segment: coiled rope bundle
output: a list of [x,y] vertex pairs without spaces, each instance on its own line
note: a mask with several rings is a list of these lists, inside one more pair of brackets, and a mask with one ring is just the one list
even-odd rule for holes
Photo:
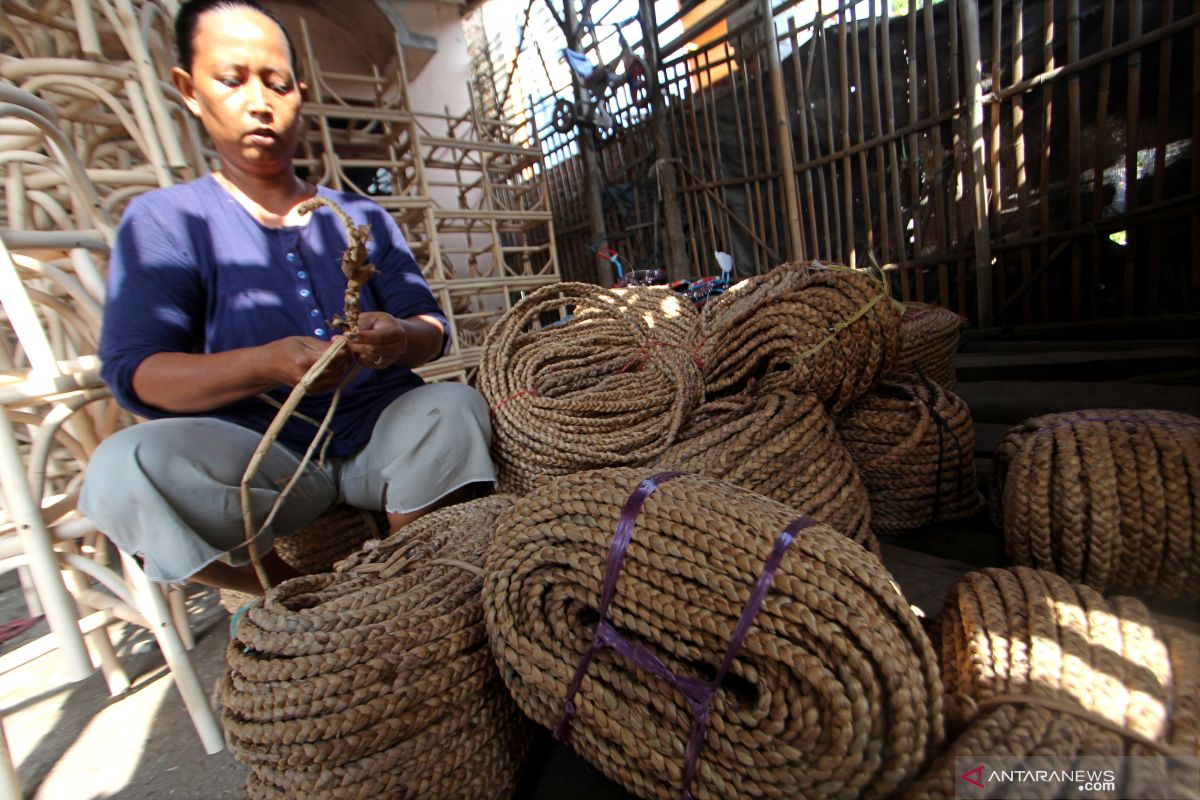
[[[1157,623],[1140,601],[1129,597],[1104,598],[1088,587],[1070,583],[1052,573],[1021,567],[970,572],[952,588],[942,613],[933,623],[939,639],[949,725],[963,732],[905,795],[912,798],[950,798],[961,783],[955,757],[1052,755],[1069,760],[1075,756],[1132,755],[1197,756],[1200,733],[1196,712],[1200,699],[1200,645],[1194,635]],[[1164,796],[1136,794],[1177,774],[1118,772],[1122,785],[1115,796]]]
[[336,562],[355,552],[370,538],[378,538],[381,531],[386,530],[386,520],[383,514],[356,508],[346,505],[338,505],[310,524],[290,535],[276,538],[274,549],[281,559],[302,574],[313,574],[330,570]]
[[849,405],[877,383],[881,375],[891,368],[899,335],[900,313],[889,297],[886,285],[864,272],[809,262],[801,278],[801,267],[786,265],[756,279],[744,291],[726,293],[703,318],[696,335],[696,355],[703,364],[705,388],[708,397],[736,393],[753,384],[756,392],[784,386],[798,392],[815,392],[833,413]]
[[870,494],[872,526],[877,533],[895,533],[919,528],[939,520],[961,519],[979,511],[982,498],[977,488],[974,455],[974,432],[969,408],[964,401],[930,380],[919,383],[884,382],[835,419],[839,434],[855,463]]
[[942,741],[941,686],[930,641],[878,559],[834,530],[776,502],[712,478],[667,473],[648,478],[646,470],[610,469],[571,475],[544,485],[519,500],[503,518],[488,555],[484,602],[490,642],[510,691],[527,716],[558,731],[591,764],[640,797],[676,798],[686,786],[695,798],[740,797],[890,796]]
[[[1105,783],[1112,776],[1111,792],[1083,796],[1132,797],[1195,797],[1196,787],[1195,769],[1186,761],[1162,758],[1164,749],[1083,718],[1038,706],[1017,704],[994,707],[982,712],[956,741],[934,760],[902,796],[906,800],[950,800],[964,796],[963,763],[984,764],[989,774],[975,776],[986,786],[995,786],[989,779],[992,768],[1004,769],[1019,764],[1026,769],[1043,768],[1044,775],[1060,769],[1059,775],[1074,770],[1101,777]],[[1043,778],[1036,783],[1042,797],[1077,797],[1079,781],[1065,777]],[[1187,755],[1172,747],[1165,753]]]
[[699,317],[694,305],[678,293],[664,286],[633,286],[610,290],[622,307],[648,339],[684,346],[691,335]]
[[287,580],[241,616],[227,653],[229,668],[218,687],[228,742],[235,757],[251,769],[247,787],[252,798],[302,798],[507,797],[514,787],[528,738],[522,717],[508,696],[487,647],[480,597],[483,556],[499,514],[511,504],[511,498],[496,496],[430,513],[384,541],[373,541],[330,573]]
[[[277,536],[274,541],[274,552],[286,563],[302,575],[311,575],[331,570],[334,564],[357,550],[369,539],[378,537],[381,531],[386,529],[386,517],[382,513],[369,511],[342,504],[338,504],[309,524],[286,536]],[[230,589],[220,589],[219,596],[221,604],[231,615],[257,596]]]
[[997,446],[993,462],[991,506],[994,521],[1004,532],[1006,549],[1013,563],[1048,569],[1104,592],[1131,592],[1165,598],[1200,597],[1200,417],[1160,410],[1098,409],[1033,417],[1008,431]]
[[927,378],[952,391],[956,385],[955,355],[960,344],[960,329],[965,323],[965,319],[954,312],[942,307],[913,301],[905,302],[905,308],[900,329],[898,350],[893,374]]
[[701,324],[707,327],[719,324],[721,320],[740,316],[775,297],[795,291],[803,287],[810,270],[810,262],[785,262],[764,273],[749,277],[731,286],[723,293],[709,300],[700,311]]
[[936,624],[947,703],[947,716],[952,724],[972,719],[978,705],[1011,699],[1036,705],[1038,701],[1095,715],[1121,728],[1156,741],[1167,741],[1176,686],[1168,649],[1145,605],[1131,597],[1118,596],[1106,599],[1090,587],[1069,582],[1053,573],[1022,567],[1007,569],[992,568],[969,573],[953,587]]
[[654,465],[657,470],[678,469],[724,480],[804,512],[834,528],[878,555],[880,547],[871,530],[870,500],[858,472],[830,417],[814,394],[798,394],[783,388],[756,397],[746,394],[713,400],[700,407],[677,439]]
[[[644,293],[624,294],[586,284],[568,283],[544,287],[524,298],[500,319],[485,340],[478,386],[493,409],[493,451],[502,488],[519,494],[530,490],[542,476],[561,475],[595,467],[648,464],[670,444],[703,395],[700,373],[692,352],[672,341],[656,338],[637,302],[625,299],[644,297]],[[548,327],[538,327],[546,315],[557,315],[562,308],[571,308],[571,318]]]

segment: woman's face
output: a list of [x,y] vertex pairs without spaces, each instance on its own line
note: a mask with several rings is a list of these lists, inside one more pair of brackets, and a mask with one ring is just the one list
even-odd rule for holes
[[292,172],[292,159],[299,133],[300,90],[292,71],[288,43],[281,29],[268,17],[248,8],[229,8],[206,12],[199,19],[193,43],[195,53],[190,73],[176,67],[172,77],[190,111],[198,116],[216,146],[224,170],[265,178]]

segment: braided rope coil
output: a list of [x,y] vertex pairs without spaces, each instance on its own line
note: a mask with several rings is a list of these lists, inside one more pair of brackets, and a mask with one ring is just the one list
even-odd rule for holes
[[737,393],[753,385],[759,392],[781,387],[817,394],[833,413],[849,405],[873,387],[894,362],[901,314],[889,297],[886,284],[863,272],[840,266],[808,262],[802,265],[788,264],[744,282],[717,299],[704,313],[694,338],[696,354],[703,364],[705,388],[708,397]]
[[[689,351],[670,340],[678,334],[678,322],[647,323],[656,319],[647,298],[659,293],[625,290],[623,294],[586,284],[567,283],[544,287],[524,298],[499,320],[485,341],[478,386],[493,409],[493,455],[503,490],[526,493],[543,478],[599,467],[649,464],[669,445],[703,396],[698,366]],[[542,328],[546,316],[557,316],[563,308],[571,309],[570,319]],[[659,301],[657,310],[667,317],[668,307]],[[665,329],[668,339],[655,338]]]
[[1013,563],[1047,569],[1105,592],[1128,592],[1163,598],[1200,597],[1200,418],[1180,413],[1155,410],[1095,409],[1034,417],[1009,430],[996,447],[990,491],[992,519],[1004,532],[1006,550]]
[[498,517],[513,501],[498,495],[431,513],[382,541],[375,540],[336,567],[336,572],[286,580],[243,614],[227,652],[228,669],[218,687],[228,744],[236,759],[250,768],[248,787],[251,798],[505,797],[512,792],[527,744],[526,724],[504,689],[487,646],[480,601],[483,555]]
[[912,384],[886,381],[836,418],[839,436],[856,464],[870,497],[872,527],[879,533],[896,533],[916,529],[940,520],[964,519],[980,511],[983,499],[977,488],[974,455],[974,431],[968,404],[933,381]]
[[[941,686],[929,640],[877,558],[825,525],[814,523],[792,541],[724,683],[716,691],[690,791],[695,798],[742,797],[890,796],[942,741]],[[489,638],[504,679],[521,709],[538,723],[552,727],[563,712],[566,690],[593,638],[612,535],[630,494],[648,474],[644,470],[612,469],[575,474],[544,485],[524,497],[504,516],[488,554],[484,601]],[[714,675],[776,536],[798,516],[797,511],[719,480],[683,474],[660,485],[641,508],[605,620],[623,637],[652,651],[676,675],[704,682]],[[600,650],[590,662],[574,699],[569,739],[575,752],[639,797],[678,797],[692,715],[690,704],[663,679],[640,669],[611,650]]]
[[901,323],[897,356],[892,371],[896,376],[921,377],[934,381],[951,392],[956,386],[955,356],[960,342],[960,329],[966,321],[954,312],[942,307],[913,301],[905,302],[905,311]]
[[747,394],[713,400],[700,407],[680,435],[655,464],[656,470],[678,469],[719,478],[809,514],[879,555],[879,546],[871,529],[871,504],[863,482],[832,421],[815,395],[795,393],[787,389],[778,389],[757,397]]
[[1005,695],[1028,695],[1064,702],[1152,740],[1167,741],[1176,685],[1167,646],[1147,608],[1135,598],[1120,596],[1107,599],[1086,585],[1070,583],[1056,574],[1024,567],[994,568],[969,573],[952,588],[935,625],[947,698],[947,717],[953,726],[971,718],[970,705]]
[[699,319],[699,315],[694,306],[677,292],[663,286],[634,286],[610,290],[624,311],[636,324],[644,336],[650,339],[677,345],[685,345]]
[[[962,785],[955,757],[1052,756],[1067,759],[1073,756],[1200,756],[1200,640],[1193,634],[1157,622],[1141,602],[1131,597],[1104,598],[1089,587],[1070,583],[1053,573],[1018,567],[970,572],[951,589],[945,607],[933,623],[945,683],[948,727],[959,736],[904,794],[909,798],[951,798]],[[1195,793],[1194,761],[1186,772],[1166,763],[1167,771],[1138,772],[1131,764],[1114,763],[1120,785],[1115,796],[1186,796],[1163,791],[1182,776],[1190,780]],[[1047,783],[1044,796],[1061,796],[1055,787]]]
[[[302,575],[311,575],[331,570],[334,564],[357,550],[368,540],[386,528],[386,518],[382,513],[363,510],[345,504],[335,506],[312,522],[289,535],[275,537],[274,552],[286,563]],[[231,614],[254,599],[257,595],[221,588],[219,595],[221,605]]]
[[[964,783],[962,764],[984,764],[987,769],[1019,763],[1027,769],[1045,768],[1044,773],[1075,769],[1113,777],[1112,791],[1102,794],[1094,792],[1082,796],[1122,798],[1145,797],[1196,797],[1196,773],[1190,762],[1179,759],[1164,759],[1158,750],[1082,717],[1032,704],[1015,703],[984,710],[902,795],[903,800],[946,800],[974,796],[993,796]],[[1051,798],[1080,796],[1078,781],[1041,778],[1036,785],[1037,796]],[[979,776],[992,791],[1004,791],[990,782],[988,774]],[[1031,789],[1029,784],[1012,787],[1012,792]],[[1035,796],[1033,794],[999,794],[998,796]],[[1004,758],[1022,759],[1018,763]]]
[[386,521],[383,514],[359,509],[346,505],[339,505],[293,534],[276,538],[274,549],[281,559],[302,574],[313,574],[330,570],[337,562],[355,552],[370,538],[378,536],[380,531],[386,529]]

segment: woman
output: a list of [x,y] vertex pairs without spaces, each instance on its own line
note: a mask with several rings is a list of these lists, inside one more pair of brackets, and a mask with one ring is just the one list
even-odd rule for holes
[[[261,520],[296,469],[337,387],[356,363],[361,368],[342,392],[324,462],[307,470],[258,544],[265,553],[274,538],[309,523],[336,502],[387,512],[392,531],[430,510],[466,498],[494,481],[487,407],[480,394],[461,384],[426,385],[410,370],[440,356],[448,343],[447,324],[396,225],[379,206],[362,197],[314,187],[295,176],[292,161],[300,130],[301,99],[292,44],[279,20],[253,0],[193,0],[180,8],[175,30],[180,62],[171,75],[189,111],[199,118],[221,158],[220,172],[135,198],[121,220],[112,258],[100,349],[104,378],[123,407],[152,420],[121,431],[103,442],[92,458],[81,493],[80,507],[119,547],[142,556],[148,576],[158,581],[192,581],[259,594],[262,590],[246,557],[239,492],[242,474],[277,408],[263,396],[283,400],[335,337],[328,321],[342,309],[346,280],[339,267],[347,236],[340,220],[327,207],[301,216],[296,207],[315,194],[332,199],[370,232],[369,259],[379,270],[361,292],[360,333],[324,370],[264,461],[250,489],[255,518]],[[273,582],[295,574],[272,553],[263,562]]]

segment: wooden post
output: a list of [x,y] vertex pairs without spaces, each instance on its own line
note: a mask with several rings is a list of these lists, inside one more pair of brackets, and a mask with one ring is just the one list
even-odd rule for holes
[[981,86],[981,56],[979,32],[979,12],[977,0],[959,0],[962,14],[962,31],[964,42],[964,62],[966,81],[964,96],[970,101],[970,121],[967,143],[969,154],[968,164],[972,181],[974,204],[977,308],[977,318],[981,328],[992,327],[993,321],[992,275],[989,221],[987,215],[988,197],[983,118],[983,100]]
[[[1076,73],[1070,77],[1068,84],[1068,107],[1067,174],[1071,176],[1069,202],[1070,226],[1077,229],[1082,221],[1080,178],[1082,172],[1080,111],[1081,107],[1080,74]],[[1083,266],[1080,242],[1074,239],[1071,244],[1070,304],[1072,321],[1082,320],[1083,298]],[[1068,65],[1079,59],[1080,43],[1079,0],[1067,0]],[[1131,101],[1136,97],[1136,89],[1130,92]]]
[[653,0],[639,0],[639,19],[643,34],[649,96],[651,105],[650,125],[655,153],[655,181],[664,217],[666,233],[665,263],[668,279],[673,281],[687,278],[690,272],[677,191],[677,175],[666,114],[667,110],[665,99],[660,90],[658,79],[659,63],[657,27]]
[[771,0],[760,0],[760,9],[767,53],[769,77],[774,107],[774,118],[777,140],[777,153],[780,171],[780,178],[787,218],[786,236],[788,261],[799,258],[800,226],[799,209],[791,133],[781,65],[774,27]]
[[[1132,215],[1138,207],[1138,124],[1140,116],[1141,50],[1135,50],[1128,55],[1127,66],[1128,71],[1126,103],[1125,158],[1126,214]],[[1138,288],[1137,259],[1138,244],[1140,239],[1139,226],[1132,218],[1126,233],[1125,259],[1123,277],[1122,314],[1131,317],[1137,310],[1137,292]],[[1142,4],[1134,1],[1129,8],[1129,39],[1134,40],[1142,35]]]
[[[599,250],[608,246],[606,227],[603,212],[602,187],[603,180],[592,137],[581,130],[575,135],[583,170],[585,199],[591,235],[591,245]],[[580,50],[580,26],[577,22],[577,14],[574,0],[563,0],[563,17],[561,25],[568,49]],[[612,285],[615,277],[607,261],[595,259],[595,275],[597,284],[603,286]],[[572,82],[577,108],[584,99],[585,91],[576,76],[572,72]]]

